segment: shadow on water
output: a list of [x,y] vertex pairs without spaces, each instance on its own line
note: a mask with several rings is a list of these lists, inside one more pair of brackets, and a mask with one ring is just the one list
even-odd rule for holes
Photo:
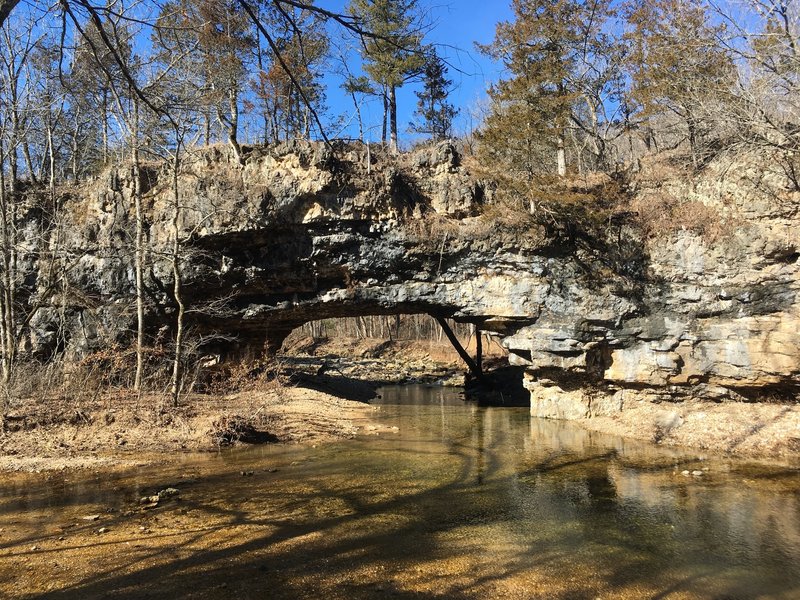
[[465,399],[476,402],[481,406],[530,407],[530,392],[523,387],[523,367],[508,366],[486,372],[481,380],[470,378],[465,388]]
[[[401,433],[312,448],[253,448],[116,480],[30,486],[32,515],[17,509],[7,489],[0,520],[5,532],[41,516],[40,534],[0,537],[0,591],[11,597],[82,598],[450,598],[505,597],[569,599],[614,598],[788,598],[800,596],[800,486],[796,473],[775,479],[773,470],[748,468],[746,480],[732,463],[714,463],[704,478],[687,478],[674,470],[695,459],[595,435],[567,425],[530,419],[525,410],[466,406],[456,391],[421,388],[383,388],[379,418]],[[80,524],[59,537],[47,530],[56,522],[72,522],[84,508],[96,509],[107,502],[114,510],[99,521],[110,533],[96,535],[97,524]],[[181,488],[181,499],[147,512],[135,506],[134,496],[169,484]],[[70,503],[85,498],[87,505]]]

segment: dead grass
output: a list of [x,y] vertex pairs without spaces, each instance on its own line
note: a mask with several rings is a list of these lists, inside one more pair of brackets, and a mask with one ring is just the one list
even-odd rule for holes
[[[139,463],[157,459],[162,454],[215,450],[225,445],[250,442],[314,442],[352,436],[358,429],[356,422],[368,419],[372,408],[356,399],[364,399],[356,377],[342,379],[335,396],[323,391],[290,385],[286,366],[279,359],[266,362],[257,360],[227,365],[214,371],[204,382],[197,382],[205,393],[185,394],[175,408],[164,384],[162,364],[166,356],[151,349],[148,353],[148,390],[164,390],[137,395],[130,387],[136,359],[134,351],[112,348],[91,355],[77,364],[65,365],[55,362],[42,365],[35,363],[20,365],[12,388],[7,389],[0,421],[0,470],[45,470],[81,466]],[[392,371],[402,362],[415,361],[426,371],[436,364],[457,365],[458,357],[446,343],[385,343],[374,340],[336,341],[322,351],[347,356],[374,356],[386,361]]]
[[272,390],[244,392],[225,396],[195,395],[187,397],[179,407],[173,408],[165,395],[147,395],[140,397],[132,393],[104,393],[91,402],[85,402],[79,410],[54,410],[52,403],[45,400],[30,400],[17,404],[13,413],[6,414],[5,426],[0,433],[0,470],[46,470],[103,465],[130,465],[162,460],[165,455],[183,452],[212,451],[237,442],[320,442],[353,435],[369,421],[373,409],[365,404],[334,397],[315,390],[290,387],[276,387]]
[[647,237],[664,237],[679,231],[691,231],[702,237],[706,243],[714,243],[728,236],[736,226],[734,222],[723,217],[718,210],[699,201],[683,201],[662,190],[656,190],[638,195],[630,202],[630,210],[636,214],[636,221]]
[[459,237],[462,226],[460,221],[435,213],[430,213],[418,218],[410,218],[403,222],[403,229],[406,236],[417,241],[435,244],[440,241],[448,238],[453,239]]

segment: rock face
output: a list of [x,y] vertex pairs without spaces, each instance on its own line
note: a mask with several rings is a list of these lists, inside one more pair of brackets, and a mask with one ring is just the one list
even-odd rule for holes
[[[798,213],[800,193],[781,190],[778,182],[753,183],[765,174],[752,165],[740,164],[725,169],[712,167],[700,180],[668,185],[667,193],[677,202],[700,203],[714,210],[726,223],[712,240],[686,230],[646,241],[648,264],[638,312],[613,327],[604,327],[587,334],[579,333],[586,321],[570,310],[552,316],[547,335],[541,336],[542,320],[518,333],[508,343],[515,347],[530,343],[533,359],[526,383],[531,392],[533,413],[541,416],[575,418],[614,414],[634,402],[648,400],[657,402],[686,398],[749,400],[796,397],[800,372],[800,305],[798,301]],[[588,359],[602,347],[601,385],[576,387],[562,371],[589,372]],[[551,379],[542,374],[548,364],[561,372]],[[556,358],[561,348],[570,348],[563,360]],[[637,194],[646,197],[652,190],[640,189]]]
[[[179,224],[185,293],[192,330],[205,339],[205,350],[226,353],[276,348],[293,328],[309,320],[364,314],[430,313],[475,323],[501,337],[514,364],[524,366],[534,415],[569,418],[617,412],[630,402],[700,397],[718,400],[795,394],[800,384],[800,341],[798,209],[800,194],[782,189],[755,167],[710,170],[699,180],[639,187],[636,194],[668,193],[679,202],[701,203],[720,215],[727,228],[713,240],[685,228],[649,239],[627,223],[609,223],[605,238],[593,244],[567,243],[536,234],[534,228],[480,215],[492,196],[469,176],[452,146],[445,143],[391,160],[357,144],[330,149],[321,145],[296,143],[268,149],[250,149],[243,167],[235,166],[225,149],[207,149],[187,157],[180,178]],[[61,236],[70,253],[69,285],[33,318],[27,349],[44,355],[60,349],[79,354],[116,342],[129,343],[135,326],[134,297],[132,179],[128,172],[121,170],[74,192],[64,203]],[[170,255],[174,211],[168,170],[143,169],[148,253],[148,331],[156,344],[170,340],[174,309]]]

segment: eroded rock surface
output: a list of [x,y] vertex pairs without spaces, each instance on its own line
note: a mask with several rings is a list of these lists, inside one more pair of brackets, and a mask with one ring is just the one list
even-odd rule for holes
[[[769,171],[746,163],[712,167],[696,181],[672,182],[663,186],[676,202],[703,202],[724,220],[719,233],[710,239],[685,230],[648,240],[644,247],[649,259],[639,312],[614,327],[603,328],[588,335],[569,335],[580,330],[581,316],[569,310],[553,317],[559,325],[544,336],[536,334],[543,321],[516,334],[511,346],[529,343],[534,357],[526,384],[531,391],[534,415],[574,418],[611,415],[643,399],[657,402],[687,398],[722,400],[790,399],[797,396],[800,368],[800,310],[798,302],[798,212],[800,193],[787,190],[779,181],[764,181]],[[601,386],[577,387],[560,373],[552,379],[540,375],[546,366],[580,372],[590,371],[589,358],[602,347]],[[553,358],[566,346],[571,350],[565,358]],[[644,196],[654,191],[643,188],[637,192]]]
[[[795,395],[800,383],[800,312],[798,305],[798,195],[754,165],[709,169],[699,180],[639,184],[636,194],[668,193],[678,201],[702,202],[718,213],[726,226],[714,240],[686,229],[647,239],[626,223],[609,223],[606,238],[591,246],[535,236],[531,231],[479,216],[492,195],[466,171],[453,147],[446,143],[393,159],[358,145],[337,147],[296,143],[268,149],[250,149],[244,167],[236,167],[225,149],[207,149],[187,157],[180,181],[185,292],[193,332],[206,336],[206,351],[221,353],[278,347],[290,330],[306,321],[339,316],[427,312],[474,323],[501,336],[514,364],[525,366],[534,415],[566,418],[612,414],[631,402],[703,397],[720,400]],[[54,296],[35,316],[27,349],[46,355],[59,348],[79,354],[116,342],[129,343],[135,326],[134,299],[132,182],[129,172],[119,169],[91,185],[77,190],[64,202],[66,218],[59,235],[76,257],[69,270],[70,288]],[[169,342],[173,318],[169,256],[173,210],[168,171],[153,167],[144,171],[148,266],[148,331],[154,343]]]

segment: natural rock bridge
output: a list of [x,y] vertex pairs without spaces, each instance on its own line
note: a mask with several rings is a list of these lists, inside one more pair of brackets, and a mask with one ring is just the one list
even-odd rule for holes
[[[674,195],[720,204],[742,224],[728,237],[711,245],[689,231],[647,241],[625,222],[609,222],[606,241],[581,244],[546,237],[524,221],[513,223],[491,200],[491,194],[468,174],[454,148],[446,143],[392,159],[360,145],[343,145],[333,150],[321,145],[295,143],[269,149],[250,148],[244,167],[233,167],[225,149],[205,149],[187,160],[179,181],[184,207],[180,229],[186,238],[184,264],[186,294],[193,326],[206,334],[223,334],[240,346],[277,347],[292,329],[310,320],[354,315],[424,313],[473,323],[500,336],[514,363],[525,366],[535,414],[566,417],[614,412],[630,401],[688,395],[724,399],[766,390],[795,390],[800,380],[798,305],[797,198],[784,204],[765,201],[765,194],[747,183],[747,172],[672,186]],[[56,344],[54,322],[65,315],[67,348],[80,352],[129,338],[134,327],[133,300],[131,177],[119,169],[66,201],[65,239],[80,257],[70,273],[72,291],[35,317],[30,343],[33,350],[51,351]],[[148,249],[148,325],[154,338],[166,334],[171,322],[171,270],[163,249],[170,248],[172,209],[167,171],[145,170]]]

